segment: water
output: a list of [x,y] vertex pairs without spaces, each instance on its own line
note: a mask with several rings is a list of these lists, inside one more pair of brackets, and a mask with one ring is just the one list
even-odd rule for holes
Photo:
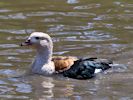
[[[0,99],[3,100],[16,100],[20,99],[25,100],[86,100],[133,100],[133,73],[133,61],[133,33],[133,1],[131,0],[109,0],[111,1],[103,0],[102,1],[96,0],[32,0],[1,0],[0,3],[0,69]],[[105,73],[99,74],[96,78],[88,80],[77,80],[69,79],[59,76],[54,76],[48,77],[36,75],[31,75],[25,76],[18,78],[11,78],[17,76],[22,75],[29,69],[29,65],[34,57],[35,53],[31,48],[25,47],[20,47],[19,44],[24,41],[29,34],[35,31],[39,31],[46,32],[50,34],[54,42],[54,55],[69,55],[73,56],[84,57],[88,56],[93,57],[108,58],[114,60],[115,63],[120,63],[123,67],[118,68],[109,70]]]

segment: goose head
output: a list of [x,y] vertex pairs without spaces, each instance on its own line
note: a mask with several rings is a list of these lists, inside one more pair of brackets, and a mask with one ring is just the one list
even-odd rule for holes
[[35,32],[31,33],[31,34],[25,42],[20,45],[22,46],[26,46],[39,47],[44,47],[45,48],[46,47],[53,46],[52,40],[50,36],[48,34],[41,32]]

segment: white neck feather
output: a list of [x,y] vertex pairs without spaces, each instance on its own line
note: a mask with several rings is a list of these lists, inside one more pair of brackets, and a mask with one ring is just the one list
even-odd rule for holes
[[53,62],[51,61],[52,59],[53,45],[52,44],[50,45],[45,47],[41,46],[39,46],[35,49],[37,49],[36,59],[35,57],[33,64],[32,65],[32,72],[45,75],[49,75],[54,73],[55,71],[55,67]]

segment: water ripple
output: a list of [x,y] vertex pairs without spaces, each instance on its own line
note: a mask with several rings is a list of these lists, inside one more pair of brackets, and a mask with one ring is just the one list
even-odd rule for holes
[[64,31],[72,30],[76,31],[87,30],[92,28],[94,28],[89,25],[87,26],[77,26],[63,25],[54,25],[56,26],[51,26],[53,27],[49,28],[48,32],[55,32],[59,31],[57,32]]
[[27,17],[22,13],[15,13],[17,14],[8,15],[9,18],[12,19],[26,19]]
[[0,48],[11,48],[20,47],[18,45],[14,44],[0,44]]
[[10,91],[14,89],[12,88],[10,88],[6,86],[0,86],[0,95]]
[[32,90],[31,85],[25,84],[26,83],[22,83],[18,84],[14,84],[12,85],[17,87],[16,90],[17,92],[24,93],[28,93],[32,92]]
[[0,66],[14,66],[10,63],[0,63]]
[[0,85],[4,84],[8,84],[8,83],[2,80],[0,80]]
[[14,14],[4,15],[0,15],[0,19],[26,19],[27,17],[22,13],[16,13]]
[[7,69],[1,69],[0,72],[1,75],[10,75],[8,76],[12,75],[15,75],[16,73],[16,71],[15,70]]
[[74,7],[74,9],[83,10],[88,9],[97,8],[101,7],[101,4],[90,4],[86,5],[78,6]]
[[104,41],[109,40],[107,41],[112,40],[117,40],[117,38],[112,36],[110,33],[106,33],[101,31],[85,31],[87,32],[83,32],[83,35],[79,37],[82,39],[84,39],[90,41]]
[[[25,30],[21,29],[23,30],[11,29],[6,30],[8,29],[0,29],[0,32],[8,33],[17,34],[26,34],[26,30]],[[32,31],[34,30],[29,30]]]
[[12,10],[6,9],[0,9],[0,13],[9,12],[13,11]]
[[0,95],[0,98],[13,99],[28,99],[30,98],[26,96],[22,96],[10,95]]
[[67,0],[68,5],[69,4],[72,4],[79,3],[79,0]]
[[29,16],[52,16],[56,15],[69,16],[82,17],[94,16],[97,15],[93,13],[81,12],[33,12],[29,14],[26,15]]

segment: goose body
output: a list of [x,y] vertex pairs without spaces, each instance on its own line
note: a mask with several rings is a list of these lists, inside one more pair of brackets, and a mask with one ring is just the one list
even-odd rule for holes
[[96,58],[94,58],[78,59],[77,57],[69,56],[56,56],[58,57],[53,56],[53,43],[51,38],[48,34],[41,32],[33,32],[24,43],[21,44],[21,46],[31,46],[35,48],[36,50],[36,56],[31,66],[31,69],[33,73],[35,73],[45,75],[51,75],[58,72],[59,73],[63,74],[66,77],[74,78],[79,79],[88,79],[94,76],[95,75],[95,71],[97,71],[97,69],[101,70],[105,70],[111,67],[110,65],[112,62],[107,61],[109,60],[100,60]]

